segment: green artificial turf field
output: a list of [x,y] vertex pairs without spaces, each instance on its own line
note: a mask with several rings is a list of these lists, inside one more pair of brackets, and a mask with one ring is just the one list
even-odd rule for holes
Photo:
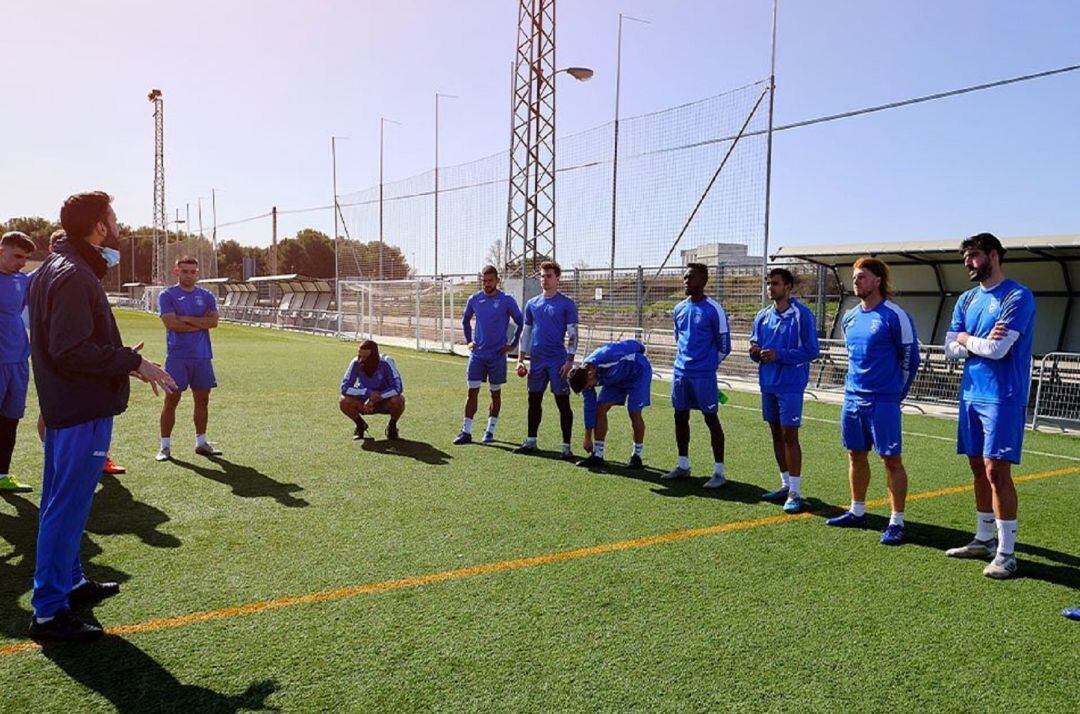
[[[657,478],[675,462],[672,417],[665,384],[657,381],[647,419],[646,472],[591,473],[551,457],[511,455],[524,430],[525,387],[511,375],[496,446],[454,447],[464,395],[464,359],[391,348],[404,379],[407,408],[396,445],[381,439],[386,417],[372,417],[378,439],[357,444],[336,404],[338,383],[356,345],[308,335],[224,325],[213,334],[219,387],[212,398],[210,436],[225,453],[214,461],[194,455],[190,397],[181,402],[171,463],[156,464],[158,399],[136,382],[130,409],[117,420],[112,454],[130,473],[102,480],[84,542],[84,561],[92,578],[120,580],[123,592],[94,611],[103,626],[128,628],[92,646],[25,647],[37,523],[38,493],[0,497],[0,711],[232,711],[265,707],[288,711],[371,710],[666,711],[777,710],[1076,711],[1079,690],[1080,625],[1063,620],[1061,607],[1080,605],[1080,440],[1028,433],[1021,474],[1041,475],[1019,483],[1021,578],[1000,583],[981,576],[982,562],[948,560],[942,550],[969,540],[974,518],[971,493],[939,491],[970,484],[966,463],[953,453],[954,422],[907,415],[904,453],[911,479],[907,516],[911,542],[897,549],[879,545],[876,532],[826,529],[820,512],[847,502],[846,457],[839,444],[836,404],[806,406],[804,490],[820,513],[792,519],[757,497],[779,483],[756,395],[737,393],[720,413],[727,433],[727,487],[714,494],[700,489],[712,466],[706,430],[693,419],[693,480],[669,486]],[[13,473],[39,488],[42,456],[32,429],[38,411],[33,398],[20,432]],[[164,333],[156,317],[124,312],[119,321],[127,343],[146,340],[148,356],[164,358]],[[608,459],[622,463],[631,449],[627,419],[615,410]],[[548,399],[540,448],[558,447],[558,414]],[[870,498],[885,497],[883,470],[876,463]],[[883,527],[889,508],[878,503],[876,528]]]

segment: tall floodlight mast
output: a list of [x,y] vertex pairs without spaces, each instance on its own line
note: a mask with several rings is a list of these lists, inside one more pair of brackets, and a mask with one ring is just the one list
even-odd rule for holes
[[163,140],[163,103],[162,92],[158,89],[152,89],[148,95],[148,99],[154,106],[154,121],[155,133],[153,205],[152,240],[152,284],[157,285],[164,285],[166,280],[166,244],[167,240],[165,198],[165,186]]
[[512,109],[509,192],[504,265],[506,276],[523,280],[536,274],[540,261],[556,258],[555,215],[555,0],[520,0],[512,94]]

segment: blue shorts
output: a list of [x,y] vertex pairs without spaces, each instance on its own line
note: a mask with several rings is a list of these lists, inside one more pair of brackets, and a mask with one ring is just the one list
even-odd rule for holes
[[841,418],[841,433],[843,446],[850,451],[869,451],[872,447],[881,456],[899,455],[902,451],[902,431],[900,401],[881,401],[845,395]]
[[184,392],[189,386],[196,390],[207,390],[217,387],[215,375],[211,359],[193,359],[168,356],[164,366],[166,371],[173,378],[177,385],[177,391]]
[[527,378],[527,388],[529,392],[542,392],[550,385],[551,394],[560,395],[569,394],[570,389],[568,381],[560,374],[565,361],[554,364],[535,363],[531,365]]
[[799,427],[801,423],[803,406],[803,392],[775,393],[762,392],[761,398],[763,420],[771,424]]
[[687,411],[694,409],[706,414],[714,414],[718,413],[719,397],[719,389],[715,373],[711,373],[704,375],[690,375],[676,372],[673,377],[671,395],[672,404],[675,411]]
[[629,412],[639,412],[651,403],[652,368],[649,366],[629,384],[607,385],[602,386],[598,395],[598,404],[616,404],[621,405],[625,404]]
[[1026,422],[1026,409],[1024,405],[1004,405],[961,401],[959,405],[958,424],[957,453],[973,457],[980,457],[1011,462],[1015,464],[1021,464],[1021,454]]
[[469,356],[466,373],[469,388],[478,388],[482,382],[487,381],[491,389],[495,390],[507,381],[507,360],[505,354],[499,353],[492,356],[479,355],[474,353]]
[[[378,404],[373,407],[373,413],[389,415],[390,411],[388,405],[388,401],[394,398],[393,396],[382,399]],[[355,400],[361,404],[365,403],[367,399],[366,393],[359,395],[341,395],[344,397],[350,399]],[[404,396],[400,394],[395,396],[400,396],[404,403]]]
[[9,419],[20,420],[24,415],[30,371],[28,361],[0,364],[0,415]]

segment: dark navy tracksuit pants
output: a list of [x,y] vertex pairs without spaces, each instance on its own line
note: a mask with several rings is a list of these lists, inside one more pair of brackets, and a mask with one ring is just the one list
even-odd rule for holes
[[44,474],[42,486],[36,568],[34,578],[34,591],[31,603],[35,614],[39,618],[50,617],[68,606],[67,600],[70,590],[84,578],[79,555],[80,544],[90,511],[95,489],[100,479],[111,440],[113,417],[107,417],[66,428],[47,428],[44,449]]

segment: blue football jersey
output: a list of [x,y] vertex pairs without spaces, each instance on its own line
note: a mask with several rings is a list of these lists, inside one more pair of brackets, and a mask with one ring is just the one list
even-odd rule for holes
[[649,365],[645,352],[645,346],[637,340],[625,340],[604,345],[595,350],[585,358],[584,363],[593,364],[596,370],[596,382],[598,386],[615,385],[633,382]]
[[1026,405],[1030,386],[1033,342],[1036,308],[1034,296],[1028,288],[1008,278],[988,291],[978,285],[964,293],[956,303],[949,332],[965,332],[974,337],[987,338],[995,325],[1000,322],[1020,336],[1001,359],[993,359],[969,354],[965,360],[961,388],[961,398],[967,401],[987,403],[1016,403]]
[[352,396],[365,399],[370,390],[378,391],[383,398],[403,394],[403,381],[392,357],[380,356],[379,361],[372,374],[366,374],[359,360],[355,358],[351,361],[343,377],[341,384],[341,394],[345,396]]
[[[217,310],[216,300],[211,292],[196,286],[190,293],[178,285],[174,285],[161,292],[158,299],[160,316],[171,313],[181,316],[202,317]],[[212,351],[209,330],[201,330],[194,332],[177,332],[167,329],[167,354],[173,357],[189,359],[212,359]]]
[[705,374],[716,373],[720,363],[730,352],[731,344],[728,319],[726,313],[720,304],[711,298],[706,297],[696,303],[689,298],[676,305],[673,312],[674,332],[677,348],[674,364],[675,372],[694,374]]
[[811,310],[793,297],[787,310],[780,314],[772,304],[761,310],[754,320],[750,338],[751,344],[776,351],[776,361],[759,364],[759,385],[762,392],[769,393],[803,392],[809,380],[810,363],[819,357],[819,345],[815,318]]
[[[489,297],[482,289],[468,298],[462,321],[465,343],[476,342],[476,347],[472,353],[482,357],[493,356],[509,344],[512,347],[516,346],[522,329],[522,314],[515,299],[501,291],[497,291]],[[511,319],[516,323],[516,329],[512,339],[508,339],[508,327]],[[475,317],[476,323],[475,332],[471,321]]]
[[524,311],[524,322],[531,327],[531,344],[526,348],[533,365],[557,364],[565,362],[568,354],[566,346],[567,326],[578,324],[578,310],[574,301],[561,293],[557,293],[549,299],[542,293],[529,300]]
[[10,274],[0,273],[0,363],[11,363],[26,362],[30,353],[30,346],[26,326],[23,320],[23,311],[27,303],[30,277],[22,272],[15,272]]
[[870,310],[865,310],[858,304],[845,314],[842,321],[849,361],[845,387],[846,394],[868,398],[891,399],[904,399],[914,379],[920,360],[916,330],[912,317],[897,304],[887,299]]

